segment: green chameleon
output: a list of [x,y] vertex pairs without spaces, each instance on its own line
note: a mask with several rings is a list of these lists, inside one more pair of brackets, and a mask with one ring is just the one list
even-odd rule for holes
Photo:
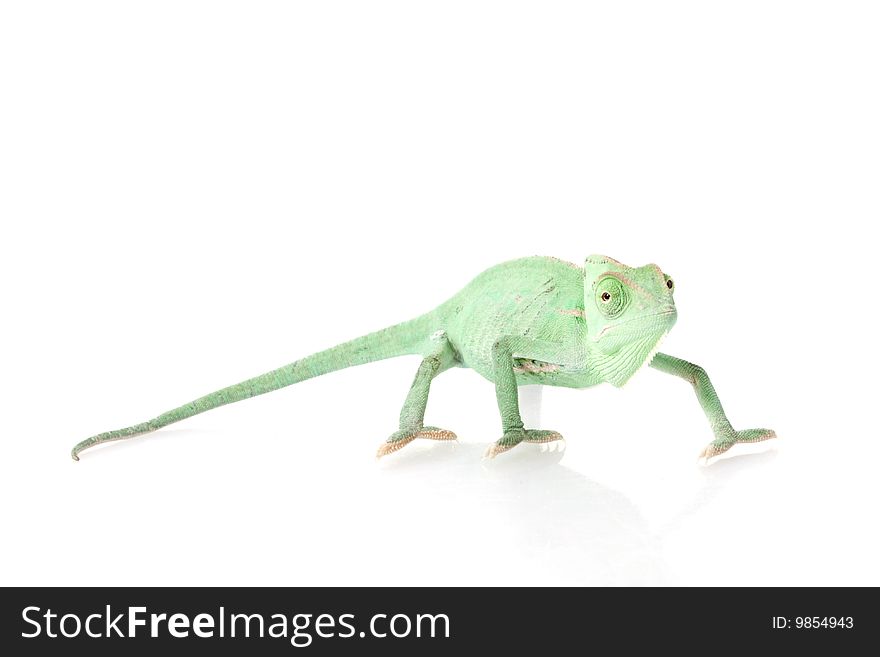
[[557,431],[525,428],[519,411],[517,386],[535,384],[583,388],[606,382],[621,388],[645,364],[691,382],[716,438],[700,454],[707,459],[723,453],[736,443],[760,441],[776,437],[774,432],[766,429],[734,430],[709,379],[702,367],[656,351],[677,318],[672,279],[654,264],[632,268],[605,256],[588,256],[583,267],[550,257],[530,257],[499,264],[482,273],[452,298],[425,315],[355,339],[207,395],[143,423],[90,437],[73,447],[72,457],[95,445],[147,433],[220,406],[246,399],[344,368],[415,353],[423,357],[400,414],[399,428],[378,448],[378,458],[394,452],[415,439],[455,440],[454,432],[423,424],[431,382],[441,373],[455,366],[472,368],[494,384],[504,435],[487,450],[486,457],[493,457],[522,443],[544,443],[562,439]]

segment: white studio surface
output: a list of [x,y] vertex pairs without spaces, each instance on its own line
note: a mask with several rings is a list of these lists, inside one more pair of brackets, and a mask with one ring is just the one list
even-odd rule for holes
[[[879,7],[871,3],[740,2],[726,7],[704,3],[280,3],[156,2],[143,6],[87,2],[4,4],[0,10],[0,274],[4,280],[0,393],[5,401],[0,482],[0,585],[879,585],[877,371],[877,220],[880,215]],[[564,452],[524,445],[487,463],[480,455],[501,434],[493,387],[471,370],[452,370],[435,380],[426,421],[458,432],[458,444],[417,442],[377,464],[374,451],[391,432],[419,361],[413,356],[342,371],[190,419],[152,435],[91,450],[75,465],[67,455],[73,444],[89,435],[142,421],[205,393],[431,309],[493,263],[543,253],[579,263],[590,253],[603,253],[635,266],[654,261],[675,279],[679,320],[661,350],[705,366],[736,428],[774,428],[780,439],[734,450],[706,468],[695,457],[713,435],[688,384],[653,370],[640,371],[625,388],[522,390],[527,418],[567,437]]]

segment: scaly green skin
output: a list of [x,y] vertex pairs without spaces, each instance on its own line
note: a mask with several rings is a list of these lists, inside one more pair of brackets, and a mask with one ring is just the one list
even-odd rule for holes
[[80,452],[98,444],[144,434],[214,408],[262,394],[336,370],[401,355],[417,354],[423,357],[400,415],[399,428],[378,448],[379,457],[398,450],[417,437],[438,440],[456,439],[453,432],[423,424],[431,381],[449,367],[470,367],[495,384],[503,435],[486,452],[491,458],[524,442],[546,442],[562,439],[556,431],[526,429],[520,416],[517,390],[519,385],[534,384],[583,388],[605,382],[621,387],[645,364],[691,382],[716,438],[700,454],[707,459],[722,453],[738,442],[755,442],[775,437],[774,431],[763,429],[734,431],[703,368],[655,351],[676,320],[672,280],[653,264],[633,269],[605,256],[590,256],[581,267],[550,257],[530,257],[503,263],[485,271],[451,299],[425,315],[339,345],[238,384],[219,390],[141,424],[87,438],[71,450],[74,461]]

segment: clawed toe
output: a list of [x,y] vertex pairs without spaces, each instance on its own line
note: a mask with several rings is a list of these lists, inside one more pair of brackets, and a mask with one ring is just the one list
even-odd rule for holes
[[737,433],[737,442],[759,442],[775,438],[777,437],[775,431],[768,429],[754,429],[742,431]]
[[753,429],[736,432],[733,438],[722,440],[717,440],[710,443],[704,448],[698,458],[703,461],[707,462],[712,458],[726,452],[734,445],[738,443],[754,443],[776,438],[777,437],[775,431],[767,429]]
[[376,458],[378,459],[395,452],[399,450],[417,438],[441,441],[457,440],[456,434],[451,431],[430,426],[408,431],[398,431],[382,444],[377,451]]
[[377,451],[376,456],[377,460],[401,449],[413,440],[414,436],[411,437],[397,440],[389,442],[389,441],[382,443]]
[[500,444],[497,442],[490,445],[487,449],[485,453],[483,458],[488,459],[494,459],[498,455],[511,449],[516,445],[514,444]]
[[424,427],[416,433],[414,437],[440,441],[457,440],[457,435],[451,431],[434,427]]
[[500,439],[488,447],[483,458],[492,459],[502,453],[506,452],[522,442],[541,444],[542,450],[549,449],[548,445],[563,440],[562,435],[556,431],[548,430],[531,430],[520,429],[509,431]]
[[564,440],[561,434],[555,431],[549,430],[528,430],[526,436],[523,440],[523,442],[543,444],[547,443]]
[[723,444],[709,443],[701,452],[698,459],[707,462],[712,458],[721,454],[729,450],[735,443]]

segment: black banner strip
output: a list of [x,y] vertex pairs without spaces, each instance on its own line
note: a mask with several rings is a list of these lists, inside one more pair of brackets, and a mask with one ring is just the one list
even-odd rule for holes
[[680,649],[689,645],[707,651],[714,641],[726,647],[762,652],[808,645],[813,649],[839,650],[853,648],[876,636],[878,603],[875,589],[809,588],[771,589],[647,588],[33,588],[2,589],[2,647],[4,654],[46,654],[74,650],[91,656],[114,655],[141,648],[167,655],[193,655],[193,650],[242,654],[334,654],[367,650],[383,654],[444,654],[461,648],[507,650],[520,654],[568,649],[596,652],[610,646],[616,651]]

